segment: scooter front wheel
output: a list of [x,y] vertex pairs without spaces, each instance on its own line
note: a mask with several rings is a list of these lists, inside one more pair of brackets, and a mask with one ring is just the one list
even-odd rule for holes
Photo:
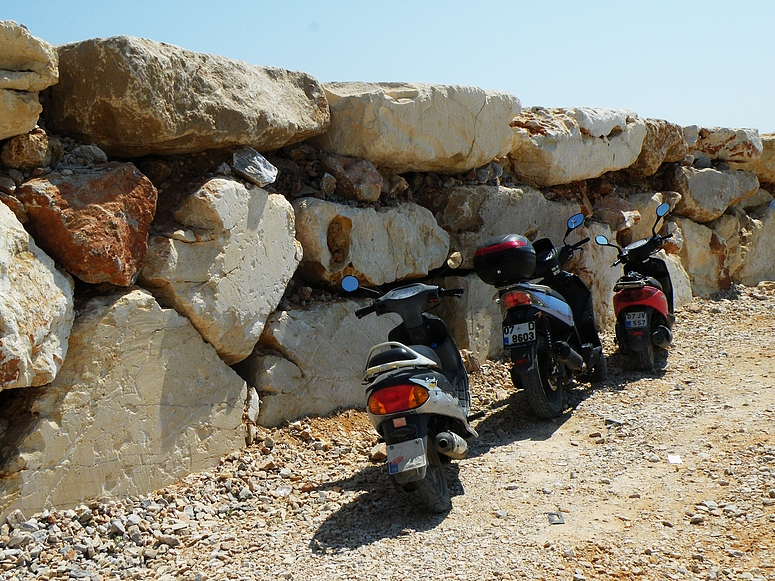
[[415,485],[414,490],[419,496],[420,500],[427,508],[431,512],[437,514],[447,512],[451,507],[450,493],[446,477],[441,460],[429,437],[426,450],[427,464],[425,478],[417,483],[411,483]]
[[552,353],[544,350],[538,350],[535,365],[528,371],[519,376],[526,393],[530,406],[537,417],[547,419],[559,416],[563,410],[563,383],[561,363],[557,361]]

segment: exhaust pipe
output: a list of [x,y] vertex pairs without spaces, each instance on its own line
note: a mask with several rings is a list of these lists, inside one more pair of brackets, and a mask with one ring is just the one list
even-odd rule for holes
[[651,338],[652,343],[658,347],[666,349],[671,345],[672,339],[672,332],[666,327],[661,325],[652,333]]
[[458,435],[452,432],[442,432],[437,434],[434,440],[434,447],[438,452],[446,455],[454,459],[459,460],[465,458],[468,448],[467,442]]
[[581,355],[580,355],[575,351],[564,341],[556,341],[552,347],[554,352],[559,360],[568,367],[574,371],[582,369],[584,365],[584,361]]

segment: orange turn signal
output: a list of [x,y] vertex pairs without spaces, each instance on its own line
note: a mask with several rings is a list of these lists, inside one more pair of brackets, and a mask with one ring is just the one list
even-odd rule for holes
[[377,415],[384,415],[413,409],[418,407],[425,403],[429,397],[429,391],[425,388],[419,385],[413,384],[402,384],[385,387],[374,391],[370,396],[368,402],[368,408],[371,413]]

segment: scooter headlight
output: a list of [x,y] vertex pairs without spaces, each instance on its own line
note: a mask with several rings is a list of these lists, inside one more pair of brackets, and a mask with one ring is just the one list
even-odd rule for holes
[[371,413],[375,415],[383,415],[410,410],[418,407],[424,404],[429,398],[429,391],[425,387],[414,384],[400,384],[382,388],[375,391],[368,397],[368,408]]

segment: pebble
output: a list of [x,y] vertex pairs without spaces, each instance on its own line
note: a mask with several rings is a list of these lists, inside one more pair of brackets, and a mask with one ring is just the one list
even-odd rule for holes
[[[362,412],[344,411],[331,418],[306,419],[273,429],[258,428],[254,445],[225,457],[218,466],[145,496],[104,500],[28,516],[16,510],[0,526],[0,580],[16,581],[61,579],[199,581],[284,579],[334,581],[368,578],[422,580],[502,579],[506,580],[636,578],[775,581],[773,533],[775,521],[775,447],[772,443],[773,392],[745,382],[758,376],[732,367],[736,361],[775,349],[774,294],[765,300],[749,298],[738,288],[735,300],[695,299],[688,310],[680,312],[666,370],[653,374],[633,373],[621,355],[609,359],[609,378],[601,387],[580,386],[568,393],[574,407],[557,423],[537,421],[526,412],[523,396],[511,387],[508,368],[502,361],[489,361],[471,375],[473,410],[484,412],[468,459],[452,462],[447,469],[452,491],[452,509],[447,515],[425,515],[406,492],[392,485],[386,473],[384,447]],[[550,525],[545,514],[561,509],[565,524]],[[727,312],[745,314],[737,327],[727,323]],[[605,353],[614,353],[613,336],[604,335]],[[668,464],[667,455],[681,454],[682,466]],[[765,358],[755,372],[775,373]]]

